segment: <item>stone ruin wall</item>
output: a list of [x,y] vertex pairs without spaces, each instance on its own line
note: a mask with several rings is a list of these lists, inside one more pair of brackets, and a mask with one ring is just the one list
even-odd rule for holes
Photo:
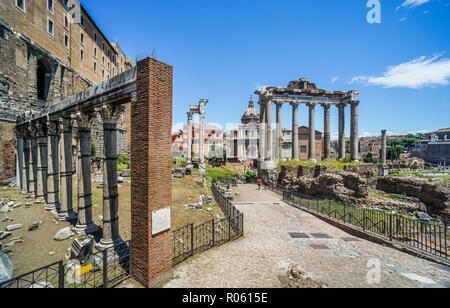
[[[90,83],[80,75],[59,63],[55,59],[41,53],[38,48],[0,25],[0,152],[0,181],[11,178],[15,176],[15,156],[13,146],[15,141],[14,124],[17,116],[27,111],[38,112],[49,105],[55,104],[73,95],[83,91],[89,87]],[[30,86],[36,78],[36,69],[34,64],[36,59],[42,59],[51,67],[52,76],[48,92],[47,105],[37,101],[37,91],[35,87]],[[128,153],[126,124],[121,124],[118,131],[118,153]],[[98,158],[102,155],[103,141],[103,126],[93,123],[93,138],[97,133],[98,138],[94,138]]]
[[[309,166],[295,166],[283,165],[278,175],[278,183],[301,194],[330,199],[361,207],[372,207],[387,210],[395,210],[402,213],[426,212],[430,215],[450,219],[450,193],[449,189],[439,184],[416,178],[388,177],[380,177],[373,174],[374,165],[348,166],[345,171],[330,170],[324,165]],[[386,198],[376,198],[371,194],[377,191],[404,196],[408,199],[403,201]]]

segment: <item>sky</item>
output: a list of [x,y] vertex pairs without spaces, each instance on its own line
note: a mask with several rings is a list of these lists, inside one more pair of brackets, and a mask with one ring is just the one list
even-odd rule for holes
[[[133,59],[141,59],[152,55],[174,67],[173,124],[176,129],[186,120],[189,106],[197,103],[202,98],[210,99],[206,109],[206,123],[218,123],[224,129],[230,128],[239,122],[251,95],[258,101],[254,91],[263,86],[286,87],[289,81],[305,77],[323,90],[360,90],[359,131],[361,136],[379,135],[384,128],[391,134],[402,134],[435,130],[450,127],[450,0],[261,0],[127,0],[80,0],[83,5],[99,26],[109,40],[118,42],[124,52]],[[291,108],[287,103],[283,109],[283,127],[290,128],[292,123]],[[308,107],[302,106],[299,111],[299,125],[308,125]],[[336,137],[338,128],[337,109],[333,107],[331,122],[332,136]],[[316,129],[323,130],[323,109],[317,106],[316,117]],[[370,23],[371,17],[376,17],[371,10],[377,7],[376,2],[381,6],[379,23]],[[350,108],[347,108],[346,122],[347,134],[350,130]]]

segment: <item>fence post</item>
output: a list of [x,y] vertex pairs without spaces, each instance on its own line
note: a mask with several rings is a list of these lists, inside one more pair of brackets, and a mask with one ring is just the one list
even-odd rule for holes
[[108,260],[107,255],[108,257],[107,250],[106,248],[102,253],[103,259],[103,288],[108,288],[108,271],[107,273],[108,267]]
[[215,222],[213,218],[212,220],[212,244],[213,248],[215,244]]
[[444,244],[445,258],[448,258],[447,249],[447,219],[444,219]]
[[228,216],[229,228],[228,232],[229,238],[229,242],[231,239],[231,218],[232,217]]
[[191,256],[195,255],[194,254],[194,225],[195,224],[191,223]]
[[329,208],[328,215],[331,219],[331,200],[329,200]]
[[344,202],[344,214],[343,219],[345,225],[346,222],[346,205]]
[[392,219],[393,221],[392,213],[388,214],[390,215],[389,224],[389,238],[391,242],[393,238],[392,237],[393,233],[392,235]]
[[58,288],[64,288],[64,281],[65,275],[63,262],[64,261],[60,260],[58,265],[59,269],[59,273]]
[[363,208],[363,231],[365,231],[366,227],[366,210],[367,209]]

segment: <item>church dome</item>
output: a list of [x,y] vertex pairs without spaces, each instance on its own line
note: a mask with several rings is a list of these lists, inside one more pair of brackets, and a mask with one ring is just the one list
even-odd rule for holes
[[251,96],[248,107],[244,112],[241,120],[242,124],[248,124],[253,122],[257,124],[259,124],[260,120],[260,114],[258,110],[254,107],[254,102],[252,98]]

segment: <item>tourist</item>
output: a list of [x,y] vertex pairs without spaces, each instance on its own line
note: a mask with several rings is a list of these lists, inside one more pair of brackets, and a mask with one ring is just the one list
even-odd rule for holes
[[268,190],[268,182],[267,178],[264,182],[265,188],[265,190]]
[[261,179],[258,179],[257,183],[258,185],[258,190],[262,189],[261,188],[261,183],[262,183]]

